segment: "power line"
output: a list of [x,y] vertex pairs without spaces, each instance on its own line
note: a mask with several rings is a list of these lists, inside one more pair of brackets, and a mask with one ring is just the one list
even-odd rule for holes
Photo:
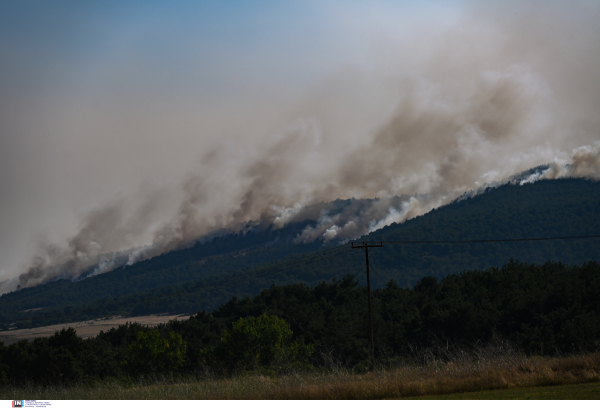
[[[208,289],[220,287],[266,276],[305,266],[321,260],[332,258],[351,251],[351,247],[346,244],[326,249],[298,259],[293,259],[280,263],[244,273],[221,280],[190,289],[184,290],[178,290],[163,296],[154,296],[135,302],[125,302],[115,305],[115,307],[134,306],[152,301],[158,301],[165,300],[176,297],[182,294],[190,294]],[[527,238],[503,239],[467,240],[395,240],[379,241],[379,244],[457,244],[480,243],[507,242],[540,241],[560,240],[600,238],[600,235],[585,235],[583,236],[543,237]],[[73,315],[54,314],[53,316],[34,316],[18,319],[0,320],[0,323],[47,319],[60,316],[68,317]],[[245,249],[236,253],[240,255],[250,251],[250,249]],[[364,242],[363,245],[371,245]]]
[[378,273],[373,267],[372,264],[370,267],[371,271],[375,273],[379,278],[381,282],[381,283],[385,285],[386,283],[385,281]]
[[574,236],[552,237],[521,238],[513,239],[495,239],[473,240],[402,240],[378,241],[382,243],[395,244],[455,244],[478,243],[505,242],[537,241],[562,240],[596,238],[600,238],[600,235],[586,235],[584,236]]

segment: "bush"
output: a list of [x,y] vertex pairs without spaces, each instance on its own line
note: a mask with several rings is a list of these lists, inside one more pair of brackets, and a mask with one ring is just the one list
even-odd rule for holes
[[293,334],[288,323],[277,317],[263,314],[257,318],[253,317],[241,318],[233,323],[232,330],[224,332],[220,344],[215,348],[204,351],[208,360],[213,359],[212,363],[217,363],[228,370],[242,370],[263,367],[267,368],[284,359],[290,363],[297,361],[307,362],[312,350],[312,345],[306,345],[302,343],[290,343]]
[[127,370],[133,375],[156,374],[166,374],[175,371],[183,362],[186,349],[186,344],[180,335],[170,331],[168,339],[161,338],[158,330],[153,330],[147,333],[139,332],[137,337],[137,341],[130,345],[128,349],[129,358],[126,363]]

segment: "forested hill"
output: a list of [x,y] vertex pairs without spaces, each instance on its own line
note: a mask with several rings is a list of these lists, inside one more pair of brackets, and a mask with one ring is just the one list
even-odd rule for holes
[[[19,320],[12,327],[38,326],[68,320],[79,320],[114,314],[141,314],[161,312],[191,312],[214,309],[234,296],[243,297],[256,294],[273,283],[280,285],[295,283],[314,284],[353,273],[364,283],[364,253],[355,250],[299,268],[241,280],[241,275],[261,266],[309,255],[321,248],[319,242],[308,245],[293,245],[290,239],[305,225],[292,225],[283,230],[224,237],[190,249],[173,253],[123,269],[75,282],[61,281],[0,296],[0,321],[36,317],[32,320]],[[474,197],[458,201],[401,224],[394,224],[363,237],[360,241],[497,239],[600,234],[600,183],[580,179],[543,180],[532,184],[501,186]],[[450,273],[500,266],[510,259],[539,264],[549,260],[577,265],[590,260],[600,261],[600,239],[473,244],[387,245],[371,250],[372,284],[381,288],[391,279],[401,286],[411,286],[424,276],[443,277]],[[207,288],[217,281],[226,283]]]
[[[360,240],[375,241],[416,240],[467,240],[528,238],[589,235],[600,234],[600,183],[581,179],[561,179],[557,180],[544,180],[522,186],[514,185],[505,185],[474,197],[461,200],[399,225],[391,225],[368,235]],[[551,260],[572,264],[580,264],[586,261],[600,259],[600,239],[568,240],[467,244],[403,245],[372,253],[380,269],[396,269],[398,273],[396,280],[406,284],[413,284],[423,275],[441,277],[467,269],[485,269],[493,266],[500,267],[510,258],[525,262],[539,264]]]

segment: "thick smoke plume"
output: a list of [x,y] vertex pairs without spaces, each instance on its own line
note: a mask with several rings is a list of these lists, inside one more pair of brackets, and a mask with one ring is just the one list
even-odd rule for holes
[[[299,244],[323,239],[324,244],[345,242],[394,222],[399,223],[457,199],[466,192],[474,192],[506,182],[524,183],[563,177],[600,178],[600,36],[598,7],[586,8],[579,14],[567,14],[556,5],[544,9],[522,8],[516,18],[501,10],[476,9],[455,25],[431,32],[424,38],[389,45],[369,56],[369,65],[337,73],[296,107],[284,125],[276,125],[270,134],[246,140],[242,130],[238,138],[216,143],[182,184],[177,208],[168,219],[152,205],[161,200],[147,196],[134,205],[122,201],[91,211],[83,220],[79,232],[63,245],[45,244],[19,276],[2,284],[2,292],[35,285],[59,278],[76,278],[84,272],[98,274],[223,234],[241,231],[249,225],[278,228],[307,219],[318,221],[315,227],[307,227],[295,240]],[[380,99],[371,120],[359,112],[381,89],[388,97]],[[331,201],[352,198],[379,198],[371,201],[356,200],[338,209]],[[143,246],[134,246],[128,237],[143,235],[150,237]],[[537,170],[514,179],[510,176],[537,166]]]

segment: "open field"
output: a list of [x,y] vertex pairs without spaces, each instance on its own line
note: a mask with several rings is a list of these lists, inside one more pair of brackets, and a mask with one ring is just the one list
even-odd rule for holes
[[71,327],[75,329],[79,337],[86,338],[95,336],[101,331],[105,331],[115,327],[115,328],[128,322],[135,322],[149,326],[153,326],[173,320],[178,319],[187,319],[191,315],[156,315],[129,317],[127,318],[118,316],[110,318],[60,324],[35,328],[4,331],[0,331],[0,341],[4,341],[5,345],[13,344],[23,339],[31,340],[36,337],[44,337],[51,336],[57,331]]
[[[220,378],[207,375],[200,379],[179,380],[169,379],[126,385],[116,382],[111,382],[85,386],[61,387],[5,387],[0,389],[2,393],[16,399],[233,399],[385,399],[429,396],[435,398],[450,397],[479,399],[526,398],[530,395],[534,398],[571,399],[600,398],[600,353],[559,358],[526,357],[517,355],[511,355],[496,359],[468,359],[444,363],[435,362],[422,366],[404,366],[387,370],[381,369],[367,374],[354,374],[345,370],[332,370],[327,372],[299,373],[277,376],[268,376],[256,374],[242,375],[232,378]],[[574,384],[586,384],[575,387],[554,387]]]

